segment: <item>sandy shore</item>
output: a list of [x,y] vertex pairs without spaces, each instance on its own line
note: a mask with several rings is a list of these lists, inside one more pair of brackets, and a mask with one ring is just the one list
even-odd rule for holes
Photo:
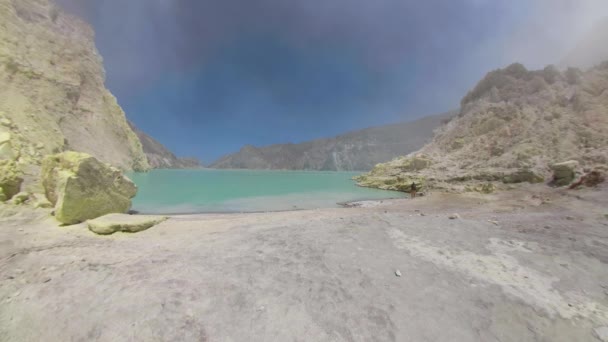
[[[608,337],[608,187],[571,192],[535,186],[490,196],[434,194],[414,201],[392,200],[356,208],[248,214],[176,216],[150,230],[136,234],[118,234],[108,237],[95,236],[82,225],[61,228],[42,211],[36,219],[26,212],[0,220],[0,341],[600,341]],[[448,218],[456,212],[461,218]]]

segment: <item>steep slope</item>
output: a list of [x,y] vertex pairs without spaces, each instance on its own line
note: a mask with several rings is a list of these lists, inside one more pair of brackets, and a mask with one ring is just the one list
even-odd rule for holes
[[410,152],[419,149],[432,137],[433,130],[440,126],[441,122],[449,118],[454,112],[440,115],[432,116],[410,122],[371,128],[349,133],[332,138],[315,140],[298,144],[282,144],[259,148],[251,146],[245,146],[237,153],[223,157],[211,165],[212,168],[258,169],[324,170],[334,170],[353,171],[369,170],[376,164]]
[[595,66],[608,59],[608,17],[594,25],[590,32],[583,36],[577,45],[564,59],[560,64],[564,67],[590,68]]
[[514,64],[504,69],[489,73],[462,101],[461,113],[439,131],[430,143],[417,152],[377,166],[369,173],[357,178],[359,185],[389,189],[405,190],[414,182],[434,188],[487,191],[512,183],[525,182],[541,182],[550,178],[549,166],[553,163],[576,159],[584,168],[608,163],[608,63],[604,63],[583,73],[575,68],[562,73],[552,66],[540,71],[528,71],[520,64]]
[[197,168],[202,166],[196,158],[178,158],[162,144],[142,131],[137,128],[133,123],[129,121],[129,125],[138,137],[141,142],[150,167],[156,169],[174,169]]
[[39,164],[42,156],[58,151],[71,150],[89,153],[103,161],[126,170],[144,170],[149,168],[140,141],[128,125],[124,113],[113,96],[104,86],[105,73],[102,64],[102,60],[95,47],[93,30],[83,21],[63,13],[50,0],[0,0],[0,119],[3,124],[0,133],[9,137],[3,145],[1,159],[13,159],[24,168]]

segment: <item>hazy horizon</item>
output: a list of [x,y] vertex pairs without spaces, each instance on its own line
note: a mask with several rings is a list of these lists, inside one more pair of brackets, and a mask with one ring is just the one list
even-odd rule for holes
[[107,85],[116,96],[130,119],[141,129],[181,156],[194,156],[210,162],[225,154],[237,151],[245,144],[259,146],[324,138],[368,127],[409,120],[457,108],[461,97],[490,70],[516,62],[535,68],[558,63],[594,23],[608,14],[608,2],[596,0],[545,0],[501,2],[482,0],[450,0],[416,1],[383,0],[374,2],[337,0],[330,3],[317,1],[287,3],[273,0],[248,1],[242,0],[216,1],[173,0],[93,1],[59,0],[69,11],[84,17],[95,28],[97,45],[103,57],[107,75]]

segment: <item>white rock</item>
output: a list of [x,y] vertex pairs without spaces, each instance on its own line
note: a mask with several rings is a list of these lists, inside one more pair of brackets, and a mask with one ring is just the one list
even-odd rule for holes
[[594,329],[595,333],[599,339],[603,342],[608,342],[608,326],[605,326],[597,328]]
[[450,214],[449,219],[455,220],[453,219],[460,219],[460,215],[457,213],[455,213],[451,215]]
[[401,277],[402,275],[400,271],[398,269],[397,271],[396,269],[395,274],[397,277]]

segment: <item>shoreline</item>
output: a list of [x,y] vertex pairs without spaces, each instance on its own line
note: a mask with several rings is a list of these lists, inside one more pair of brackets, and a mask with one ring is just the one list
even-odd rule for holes
[[129,211],[128,215],[149,215],[172,216],[170,217],[177,216],[202,215],[209,214],[211,215],[222,214],[232,215],[237,214],[249,214],[272,213],[307,211],[329,209],[348,209],[357,208],[356,204],[363,203],[368,203],[381,204],[386,201],[405,200],[411,200],[408,198],[404,198],[390,197],[392,198],[380,199],[363,199],[336,203],[336,206],[329,207],[307,208],[299,208],[279,210],[253,211],[213,211],[205,212],[183,213],[173,213],[149,212],[133,210]]

